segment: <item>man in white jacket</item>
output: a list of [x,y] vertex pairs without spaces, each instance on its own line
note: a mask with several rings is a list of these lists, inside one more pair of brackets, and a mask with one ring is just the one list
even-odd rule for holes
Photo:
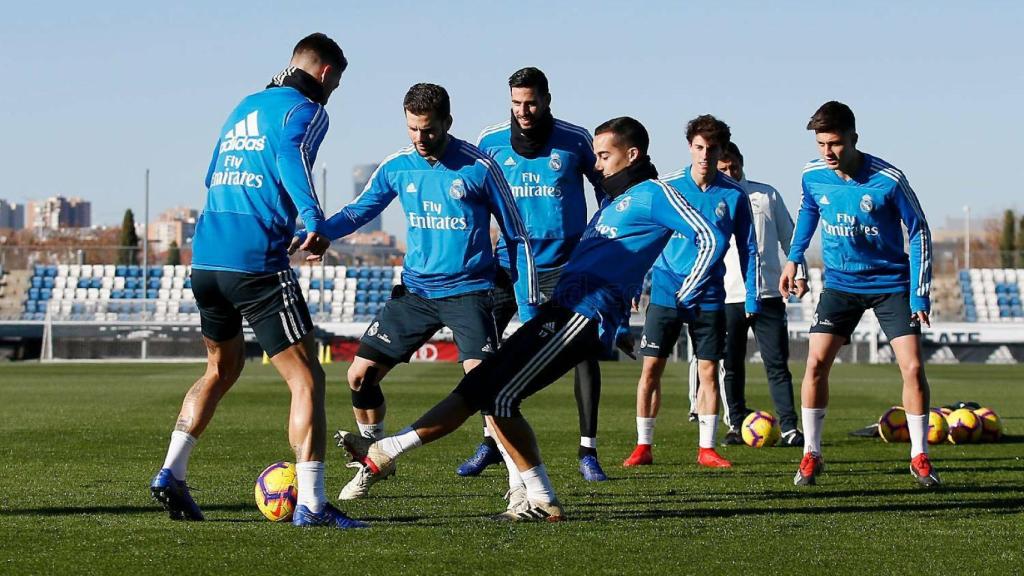
[[[782,272],[778,247],[788,254],[794,225],[781,195],[770,185],[746,180],[743,169],[743,157],[736,145],[730,143],[717,168],[739,182],[749,196],[761,263],[758,286],[762,286],[760,314],[748,319],[744,311],[745,290],[735,244],[731,245],[726,257],[726,313],[727,331],[726,352],[722,367],[721,387],[727,410],[726,422],[730,427],[723,444],[743,444],[739,428],[749,411],[745,399],[745,369],[748,329],[753,329],[766,372],[770,390],[782,431],[781,446],[803,446],[804,439],[798,425],[793,399],[792,375],[788,367],[789,347],[786,303],[775,287]],[[798,297],[807,292],[806,276],[799,273],[797,283]]]

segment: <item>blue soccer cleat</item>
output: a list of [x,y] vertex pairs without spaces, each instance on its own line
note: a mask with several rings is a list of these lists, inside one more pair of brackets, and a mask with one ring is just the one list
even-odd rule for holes
[[599,462],[596,455],[589,454],[580,459],[579,464],[579,470],[584,479],[588,481],[595,482],[605,481],[608,479]]
[[325,503],[322,511],[318,513],[314,513],[306,506],[302,504],[298,505],[293,513],[292,524],[296,526],[304,527],[327,526],[343,529],[368,528],[369,524],[350,518],[329,503]]
[[481,443],[474,454],[463,462],[456,470],[457,474],[464,477],[479,476],[489,465],[500,463],[503,461],[502,457],[498,449],[486,443]]
[[152,497],[164,507],[172,520],[180,520],[201,521],[205,519],[203,514],[191,496],[188,487],[185,482],[176,479],[169,468],[162,468],[151,481],[150,489]]

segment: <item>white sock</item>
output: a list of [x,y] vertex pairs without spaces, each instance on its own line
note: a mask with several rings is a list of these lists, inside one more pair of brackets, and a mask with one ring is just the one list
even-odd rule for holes
[[596,449],[597,447],[597,437],[585,437],[581,436],[580,441],[580,446],[587,448]]
[[325,466],[323,462],[315,461],[296,463],[297,489],[297,503],[306,506],[312,513],[319,513],[326,502],[324,474]]
[[802,421],[804,425],[805,439],[804,454],[813,452],[821,455],[821,439],[823,427],[823,423],[826,413],[827,408],[811,408],[801,407]]
[[193,448],[197,442],[196,438],[185,432],[181,431],[173,431],[164,463],[162,467],[171,469],[173,477],[178,480],[183,482],[186,478],[188,462]]
[[519,471],[527,490],[527,498],[532,502],[553,503],[556,499],[554,491],[544,465],[542,464],[524,471]]
[[708,415],[698,415],[699,433],[699,448],[715,448],[715,436],[717,431],[718,419],[718,414],[712,414]]
[[405,452],[422,445],[422,442],[417,434],[411,427],[407,427],[396,434],[392,436],[386,437],[378,441],[379,446],[389,457],[394,458]]
[[484,438],[490,438],[491,434],[489,429],[485,424],[483,428],[483,434]]
[[521,475],[515,463],[502,443],[495,437],[494,439],[498,449],[501,454],[508,472],[508,481],[510,490],[521,486],[525,486]]
[[906,415],[908,425],[911,444],[911,459],[922,453],[928,453],[928,415],[913,415],[908,412]]
[[643,417],[636,417],[637,433],[637,445],[653,445],[653,439],[656,417],[645,418]]
[[384,422],[382,421],[378,423],[366,424],[357,422],[357,424],[360,434],[365,437],[378,440],[384,437]]

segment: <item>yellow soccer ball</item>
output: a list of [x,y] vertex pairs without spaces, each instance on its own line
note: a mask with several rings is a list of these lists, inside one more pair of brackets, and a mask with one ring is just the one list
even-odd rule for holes
[[266,468],[258,477],[255,487],[255,498],[258,508],[265,517],[274,522],[290,520],[297,501],[296,468],[291,462],[280,461]]
[[758,410],[751,413],[745,418],[742,424],[741,429],[742,438],[747,445],[756,448],[775,446],[781,435],[781,432],[777,420],[770,412]]
[[985,407],[974,410],[975,415],[979,417],[982,425],[981,442],[998,442],[1002,436],[1002,428],[1001,419],[992,409]]
[[928,433],[927,440],[929,444],[938,444],[946,442],[948,438],[949,427],[946,418],[940,410],[933,409],[929,411]]
[[879,418],[878,425],[879,433],[882,439],[888,443],[905,442],[909,442],[910,438],[905,410],[899,406],[894,406],[889,409]]
[[949,441],[954,444],[960,444],[978,442],[982,434],[982,423],[980,418],[971,410],[967,408],[962,408],[952,412],[947,418],[949,429]]

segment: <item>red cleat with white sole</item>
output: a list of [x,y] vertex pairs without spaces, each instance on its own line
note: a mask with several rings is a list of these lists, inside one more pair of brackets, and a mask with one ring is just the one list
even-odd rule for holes
[[701,466],[715,468],[729,468],[732,466],[731,462],[717,453],[714,448],[699,448],[698,450],[697,463]]

